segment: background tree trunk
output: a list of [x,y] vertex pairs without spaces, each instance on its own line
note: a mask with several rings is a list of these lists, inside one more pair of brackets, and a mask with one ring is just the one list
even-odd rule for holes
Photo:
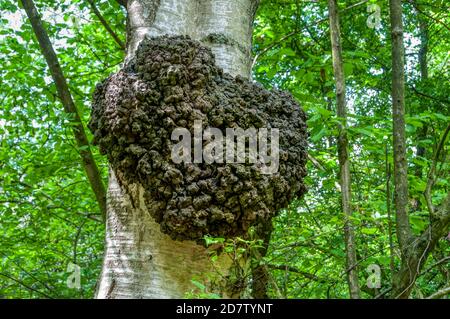
[[[401,261],[400,270],[393,277],[392,298],[408,298],[418,276],[430,253],[435,247],[440,238],[446,234],[450,220],[450,191],[439,206],[435,207],[431,199],[431,190],[434,184],[436,166],[450,129],[450,124],[445,130],[435,152],[432,165],[428,175],[427,187],[424,193],[429,211],[429,225],[425,231],[418,236],[414,236],[411,230],[408,213],[408,193],[406,147],[405,119],[404,84],[404,55],[402,9],[401,0],[390,0],[392,51],[392,91],[393,125],[394,168],[395,205],[397,224],[397,235],[401,252]],[[427,71],[423,64],[424,56],[421,56],[421,75],[427,77]]]
[[339,14],[336,0],[329,0],[328,3],[330,26],[330,33],[332,47],[333,67],[335,77],[336,89],[336,94],[337,116],[341,118],[342,123],[339,128],[338,147],[338,153],[340,173],[340,180],[342,209],[344,213],[344,226],[347,270],[347,278],[349,289],[350,297],[356,299],[360,299],[360,291],[358,279],[355,236],[351,219],[352,215],[351,196],[351,183],[348,152],[347,123],[346,107],[345,80],[343,67],[342,50],[340,35]]
[[[394,197],[397,235],[401,252],[401,269],[406,269],[411,267],[416,268],[418,264],[410,265],[406,265],[407,259],[407,250],[412,238],[408,212],[408,192],[407,173],[406,150],[405,121],[404,88],[404,54],[403,33],[402,8],[400,0],[390,0],[390,7],[391,32],[392,48],[392,102],[393,124],[394,171],[394,183],[395,193]],[[410,282],[410,278],[398,278],[408,276],[407,272],[403,275],[397,274],[393,281],[393,291],[398,297],[407,298],[412,287],[412,284],[399,293],[401,282],[407,281]]]
[[[419,6],[415,0],[413,3],[416,9],[416,13],[419,24],[420,46],[418,58],[419,60],[420,76],[421,82],[425,82],[428,78],[428,61],[427,57],[428,49],[428,24],[426,20],[419,10]],[[426,139],[428,131],[428,127],[429,126],[425,125],[419,129],[417,136],[417,150],[416,155],[419,160],[425,157],[426,149],[423,145],[420,145],[420,142],[425,139]],[[421,165],[417,165],[415,169],[415,174],[418,178],[422,178],[422,172],[423,168]],[[417,112],[422,112],[426,111],[426,107],[421,104]],[[418,211],[420,208],[420,201],[417,201],[414,208]]]
[[404,53],[403,34],[402,9],[400,0],[390,0],[390,7],[391,30],[392,48],[392,102],[393,124],[394,169],[394,181],[395,193],[394,200],[396,213],[397,227],[397,234],[401,251],[406,247],[412,236],[410,226],[408,211],[408,190],[407,173],[406,150],[405,119],[404,84]]
[[[142,186],[128,183],[121,178],[121,173],[110,170],[109,185],[107,199],[106,247],[102,272],[97,292],[97,298],[181,298],[194,287],[191,283],[192,277],[214,271],[209,262],[207,249],[191,241],[176,242],[161,232],[158,224],[153,220],[142,201]],[[258,1],[254,0],[238,0],[232,1],[216,0],[187,1],[183,0],[127,0],[128,17],[127,22],[127,59],[131,59],[140,42],[145,36],[178,35],[188,35],[192,38],[200,41],[211,48],[216,57],[216,64],[232,75],[240,75],[248,79],[250,72],[250,57],[252,24]],[[238,298],[238,295],[230,295],[225,292],[225,296]],[[224,260],[222,269],[228,266]]]
[[265,257],[267,253],[273,228],[271,220],[270,222],[258,225],[255,228],[255,238],[261,240],[261,247],[255,248],[253,254],[251,269],[252,273],[252,297],[256,299],[265,299],[269,298],[267,291],[269,282],[270,276],[267,265],[263,263],[263,257]]

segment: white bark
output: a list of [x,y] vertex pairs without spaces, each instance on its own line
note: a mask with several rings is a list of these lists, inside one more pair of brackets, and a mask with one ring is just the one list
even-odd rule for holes
[[180,242],[171,240],[169,236],[161,233],[158,225],[150,215],[145,206],[143,199],[143,190],[141,186],[133,184],[126,187],[119,184],[115,174],[111,169],[109,179],[108,199],[107,206],[108,212],[106,230],[106,252],[104,258],[104,265],[98,291],[97,298],[180,298],[193,287],[190,281],[194,276],[206,270],[209,264],[205,248],[189,241]]
[[251,65],[250,56],[253,18],[258,4],[258,0],[128,0],[128,46],[127,57],[130,58],[134,53],[139,43],[145,35],[158,36],[166,34],[171,35],[187,35],[194,39],[202,42],[211,48],[216,57],[216,64],[232,75],[240,75],[247,78],[250,76],[250,69]]
[[[191,241],[174,241],[167,235],[161,233],[159,226],[152,218],[142,200],[142,186],[135,184],[131,185],[125,181],[119,183],[120,173],[110,170],[107,207],[106,242],[105,253],[102,272],[97,291],[97,298],[181,298],[192,289],[191,279],[196,275],[204,275],[214,271],[208,259],[208,253],[205,248]],[[187,35],[208,45],[216,56],[216,63],[228,73],[248,78],[250,74],[250,58],[252,23],[258,0],[128,0],[127,60],[132,57],[139,43],[146,35],[157,36],[166,34],[175,35]],[[226,268],[229,261],[223,260],[221,268]]]

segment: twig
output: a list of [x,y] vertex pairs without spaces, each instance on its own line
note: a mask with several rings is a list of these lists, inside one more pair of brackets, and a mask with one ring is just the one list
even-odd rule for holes
[[296,273],[306,278],[317,282],[326,283],[334,282],[335,281],[325,278],[319,277],[313,274],[306,272],[302,271],[299,269],[295,267],[287,265],[275,265],[269,264],[268,267],[272,269],[279,270],[287,271]]
[[440,24],[446,28],[446,29],[450,31],[450,27],[440,20],[436,18],[432,17],[434,16],[429,15],[423,11],[418,8],[414,2],[414,1],[409,0],[409,3],[413,5],[416,10],[425,16],[434,21]]
[[122,50],[125,50],[125,45],[121,39],[118,36],[110,26],[97,8],[93,0],[88,0],[92,10],[96,16],[97,16],[101,23],[119,46]]
[[412,85],[408,85],[409,88],[413,90],[416,94],[427,98],[432,100],[435,101],[448,105],[450,105],[450,101],[446,100],[444,100],[438,99],[434,97],[419,91]]
[[424,274],[427,273],[433,269],[435,267],[449,260],[450,260],[450,256],[446,257],[445,257],[436,262],[431,265],[425,270],[418,275],[420,276]]
[[317,159],[310,154],[308,152],[307,156],[308,158],[316,168],[322,171],[326,171],[326,170]]
[[0,276],[2,276],[11,280],[15,282],[29,290],[33,291],[49,299],[53,299],[53,298],[45,293],[42,292],[30,286],[29,286],[23,282],[8,275],[3,273],[0,273]]

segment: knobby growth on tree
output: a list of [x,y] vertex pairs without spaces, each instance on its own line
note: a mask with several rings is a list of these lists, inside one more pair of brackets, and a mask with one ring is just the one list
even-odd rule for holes
[[[304,112],[289,94],[277,91],[269,91],[240,77],[233,78],[215,65],[214,56],[208,48],[186,37],[160,37],[146,39],[141,42],[134,58],[120,71],[98,86],[95,93],[90,127],[94,135],[94,143],[99,145],[101,153],[106,154],[119,180],[144,184],[144,200],[153,217],[161,226],[161,230],[175,239],[201,240],[205,235],[230,237],[237,236],[245,237],[250,226],[261,223],[268,223],[281,208],[285,208],[293,198],[302,196],[306,190],[303,179],[306,175],[307,145],[306,117]],[[260,158],[256,163],[250,162],[248,157],[252,155],[248,141],[244,150],[247,163],[230,163],[226,161],[227,152],[232,152],[232,160],[237,157],[238,145],[235,137],[231,135],[232,143],[216,145],[216,159],[210,164],[201,156],[201,163],[191,162],[196,152],[193,147],[188,149],[188,162],[174,163],[173,150],[177,142],[170,137],[176,128],[185,128],[194,135],[194,121],[201,121],[203,130],[209,127],[218,128],[228,138],[226,128],[255,129],[279,128],[279,150],[272,149],[272,145],[268,145],[266,155],[279,152],[279,166],[274,173],[264,173],[264,166],[275,164]],[[265,140],[257,141],[259,149],[264,146]],[[208,141],[198,142],[206,147]]]

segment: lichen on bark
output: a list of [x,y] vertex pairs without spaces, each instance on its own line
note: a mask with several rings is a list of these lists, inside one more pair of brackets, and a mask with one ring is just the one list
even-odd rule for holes
[[[119,180],[143,184],[145,203],[152,217],[160,224],[162,232],[169,234],[172,238],[181,240],[188,239],[197,240],[206,235],[230,237],[245,235],[251,225],[269,221],[281,209],[286,207],[293,198],[301,196],[306,190],[303,180],[306,174],[307,144],[306,115],[290,94],[276,90],[270,91],[241,77],[232,77],[216,66],[211,50],[200,43],[184,36],[147,38],[141,42],[134,57],[119,71],[98,85],[95,91],[91,120],[89,126],[94,135],[94,144],[98,145],[101,153],[106,155]],[[226,136],[226,128],[273,128],[279,129],[279,170],[273,174],[262,174],[260,168],[252,163],[173,163],[171,156],[172,148],[177,142],[171,140],[172,130],[181,127],[193,132],[194,121],[202,120],[203,128],[212,127],[220,129]]]

